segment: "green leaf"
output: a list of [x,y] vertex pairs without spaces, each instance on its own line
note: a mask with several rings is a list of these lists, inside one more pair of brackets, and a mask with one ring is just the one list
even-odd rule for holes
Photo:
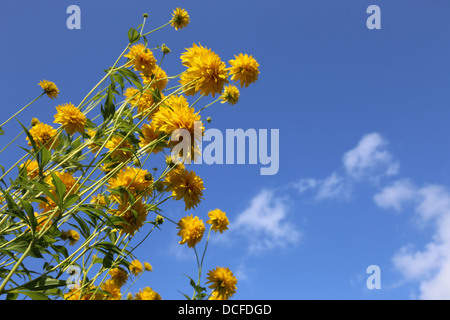
[[66,186],[54,172],[51,172],[53,186],[55,187],[56,194],[58,199],[58,203],[61,204],[63,200],[66,193]]
[[129,41],[131,44],[136,42],[139,41],[140,37],[140,36],[139,32],[135,29],[134,28],[130,28],[130,30],[128,32],[128,37]]
[[22,206],[27,214],[28,218],[27,220],[33,234],[34,234],[35,231],[37,226],[37,220],[34,213],[34,210],[30,203],[24,200],[19,198],[19,202],[20,201]]
[[18,291],[19,294],[23,294],[29,297],[33,300],[49,300],[49,297],[43,293],[42,292],[30,291]]
[[19,291],[24,289],[27,290],[34,291],[32,292],[38,291],[42,291],[60,287],[68,285],[66,280],[62,280],[54,279],[50,277],[47,278],[39,278],[31,281],[13,289],[11,290],[15,292],[19,290]]

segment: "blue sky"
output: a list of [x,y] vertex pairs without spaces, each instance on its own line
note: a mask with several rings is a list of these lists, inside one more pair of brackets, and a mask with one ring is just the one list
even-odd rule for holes
[[[205,270],[226,265],[238,276],[238,299],[450,299],[450,194],[449,137],[450,66],[449,3],[443,0],[399,0],[394,2],[357,0],[271,1],[127,1],[21,1],[2,3],[0,30],[2,70],[0,74],[3,120],[38,95],[40,79],[53,80],[61,90],[58,100],[41,99],[19,117],[25,124],[36,114],[42,122],[53,123],[54,107],[60,103],[78,103],[115,60],[126,44],[128,28],[141,24],[142,13],[149,13],[147,30],[165,23],[175,7],[185,7],[192,19],[189,27],[178,32],[168,27],[149,38],[150,46],[165,43],[173,50],[165,62],[167,73],[173,75],[182,71],[178,55],[195,42],[211,48],[226,61],[241,52],[251,54],[259,61],[261,74],[257,82],[242,90],[239,103],[234,106],[218,104],[203,113],[203,117],[212,116],[210,127],[221,129],[280,129],[280,170],[275,176],[261,176],[258,165],[193,165],[205,182],[205,199],[194,213],[204,218],[209,210],[219,208],[227,213],[231,223],[229,233],[212,237],[205,261]],[[167,224],[163,230],[152,234],[145,246],[138,248],[137,257],[154,265],[154,272],[144,274],[132,291],[150,285],[165,299],[182,298],[177,290],[191,294],[183,274],[196,275],[196,263],[192,251],[178,245],[175,226]],[[381,7],[381,30],[370,30],[366,27],[367,7],[374,4]],[[66,8],[74,3],[81,8],[81,30],[68,30]],[[381,290],[368,290],[366,267],[377,264],[381,271]],[[181,203],[171,202],[164,207],[165,213],[176,220],[185,214]],[[19,154],[2,155],[1,164],[7,167]],[[2,136],[0,141],[3,146],[9,137]],[[19,130],[12,123],[6,130]]]

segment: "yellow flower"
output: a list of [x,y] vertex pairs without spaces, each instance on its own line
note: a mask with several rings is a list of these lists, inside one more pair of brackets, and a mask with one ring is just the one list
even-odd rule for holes
[[237,103],[239,99],[240,95],[240,93],[237,87],[233,85],[229,85],[225,87],[224,91],[221,96],[222,101],[221,102],[221,103],[225,103],[227,102],[231,105],[233,105]]
[[[150,144],[155,142],[159,137],[159,133],[157,132],[155,127],[153,123],[149,124],[143,124],[142,128],[141,132],[142,130],[143,137],[140,137],[140,141],[139,145],[142,149],[143,148]],[[159,145],[154,144],[146,150],[147,154],[151,152],[156,154],[164,149],[165,144],[162,140],[157,144]]]
[[156,67],[156,60],[151,50],[147,48],[142,44],[136,44],[130,48],[129,54],[123,56],[130,59],[126,66],[133,65],[135,70],[141,72],[145,75],[151,75]]
[[[145,115],[151,117],[159,108],[159,106],[156,106],[153,95],[149,91],[145,91],[142,95],[136,88],[131,87],[127,88],[124,94],[129,99],[129,104],[133,107],[137,106],[137,112],[140,117]],[[161,95],[162,99],[163,97],[162,93]]]
[[178,243],[182,244],[187,243],[189,247],[194,247],[197,243],[201,241],[205,230],[205,226],[202,220],[197,217],[190,216],[183,217],[178,223],[177,229],[181,229],[180,230],[177,235],[182,237],[182,240]]
[[130,206],[128,203],[120,204],[116,210],[112,210],[113,214],[121,217],[126,222],[117,224],[122,227],[121,231],[120,229],[121,234],[125,233],[129,235],[132,235],[141,228],[146,220],[148,212],[146,207],[140,199]]
[[128,278],[128,273],[124,270],[121,268],[117,267],[112,269],[108,272],[111,277],[111,279],[117,287],[121,287],[127,282]]
[[41,214],[34,212],[36,213],[34,213],[37,219],[37,221],[36,232],[40,232],[45,226],[45,231],[48,231],[54,222],[51,220],[49,220],[49,216],[46,214]]
[[218,267],[208,272],[207,283],[211,283],[210,288],[217,292],[216,297],[219,299],[228,300],[231,296],[235,294],[236,290],[237,279],[236,279],[231,271],[227,268],[222,267]]
[[[41,145],[47,148],[57,149],[58,141],[56,138],[57,130],[50,126],[51,125],[45,124],[40,122],[34,126],[29,130],[30,135],[32,136],[38,147],[38,149]],[[29,142],[27,145],[32,146],[31,142],[29,141],[28,137],[26,138]]]
[[104,298],[104,294],[98,292],[98,291],[94,294],[95,290],[96,292],[96,287],[92,285],[89,285],[88,288],[84,289],[77,287],[75,287],[68,292],[68,293],[64,294],[64,299],[67,300],[103,300]]
[[137,276],[143,272],[143,267],[142,263],[138,260],[133,260],[130,265],[129,268],[130,272],[135,276]]
[[73,134],[76,132],[83,133],[86,122],[86,116],[76,107],[73,104],[69,103],[68,104],[64,104],[56,107],[57,113],[54,117],[55,118],[54,123],[58,123],[62,125],[65,130],[67,134]]
[[151,82],[151,88],[155,88],[159,89],[160,92],[164,90],[168,83],[167,75],[165,71],[158,66],[157,68],[152,75],[148,76],[150,75],[141,74],[143,80],[143,84],[150,84]]
[[66,233],[67,238],[69,241],[69,245],[71,246],[75,245],[78,241],[80,237],[80,236],[77,231],[73,230],[68,230]]
[[200,202],[203,196],[203,192],[204,188],[202,179],[193,171],[189,171],[185,168],[183,164],[179,164],[176,168],[172,169],[166,176],[164,182],[168,192],[172,191],[172,196],[177,200],[183,199],[185,203],[185,209],[188,210],[197,206]]
[[128,191],[134,195],[147,194],[151,192],[151,186],[153,182],[153,178],[150,176],[148,171],[143,169],[131,167],[127,167],[119,171],[116,176],[108,180],[109,188],[113,189],[121,187]]
[[115,282],[111,279],[110,279],[106,281],[101,285],[101,289],[109,293],[109,295],[105,295],[106,300],[120,300],[122,295],[121,294],[120,289]]
[[153,269],[150,263],[146,262],[144,262],[144,267],[146,271],[153,271]]
[[37,124],[41,122],[36,118],[33,117],[31,121],[31,126],[35,126]]
[[228,70],[225,64],[218,55],[209,49],[201,46],[194,46],[182,54],[181,59],[184,65],[188,66],[188,68],[180,79],[180,84],[186,85],[192,81],[194,81],[192,85],[194,89],[193,90],[185,90],[186,95],[192,95],[193,93],[200,92],[206,96],[210,94],[214,97],[216,93],[221,93],[225,84],[228,83]]
[[100,206],[104,206],[108,204],[107,203],[105,196],[101,194],[99,194],[97,195],[92,197],[92,200],[91,198],[90,203],[96,205]]
[[29,161],[21,165],[20,168],[21,168],[25,167],[27,172],[27,176],[29,180],[33,180],[35,178],[39,175],[39,167],[37,161],[33,160],[34,161]]
[[208,299],[209,300],[227,300],[223,297],[225,296],[220,296],[218,292],[219,291],[213,291]]
[[109,149],[109,151],[112,152],[110,157],[121,162],[125,162],[126,161],[133,156],[132,152],[130,151],[125,150],[121,150],[121,148],[133,149],[132,145],[127,140],[122,137],[118,135],[115,135],[117,136],[113,136],[105,145],[105,148]]
[[41,86],[44,91],[44,92],[49,98],[54,99],[52,98],[57,98],[59,93],[59,90],[55,84],[55,83],[45,80],[41,80],[38,85]]
[[190,20],[190,18],[188,13],[185,9],[179,8],[175,8],[172,15],[171,26],[174,27],[176,31],[185,27],[189,24]]
[[208,217],[211,218],[205,223],[211,224],[212,228],[215,232],[219,231],[221,233],[226,230],[228,230],[229,221],[227,217],[225,212],[224,212],[219,209],[214,209],[216,210],[213,210],[208,213]]
[[136,294],[135,300],[161,300],[161,296],[151,288],[149,287],[147,287],[142,290],[141,290],[137,293]]
[[243,55],[242,53],[237,56],[235,54],[235,59],[228,61],[232,67],[227,70],[230,70],[231,80],[235,81],[239,81],[242,89],[243,86],[248,87],[248,85],[256,81],[260,72],[258,67],[260,67],[256,60],[250,55],[247,54]]

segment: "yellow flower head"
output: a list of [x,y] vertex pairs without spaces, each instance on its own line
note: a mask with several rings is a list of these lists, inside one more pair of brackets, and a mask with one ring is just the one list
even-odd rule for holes
[[[48,149],[49,148],[56,149],[58,142],[56,138],[57,130],[50,126],[51,125],[45,124],[40,122],[34,126],[29,130],[30,135],[32,136],[38,147],[39,148],[41,144]],[[28,145],[31,146],[31,143],[28,138],[25,138],[29,141]]]
[[142,130],[143,137],[140,137],[140,141],[139,145],[142,149],[143,148],[152,143],[154,144],[146,150],[146,152],[151,153],[155,153],[155,154],[163,150],[165,145],[162,141],[158,143],[158,147],[155,143],[155,139],[156,141],[159,137],[159,133],[157,132],[155,127],[153,123],[149,124],[143,124],[142,128],[141,132]]
[[109,185],[112,189],[121,187],[128,191],[134,195],[143,194],[141,193],[147,194],[151,192],[151,188],[149,187],[153,184],[153,179],[149,177],[149,172],[143,169],[132,167],[126,167],[120,171],[112,178],[108,180]]
[[150,263],[146,262],[144,262],[144,267],[146,271],[151,271],[149,272],[153,271],[153,269]]
[[[150,117],[160,108],[155,105],[154,97],[148,90],[141,94],[136,88],[131,87],[127,88],[124,94],[129,101],[130,106],[134,107],[137,106],[137,112],[140,117],[147,115]],[[163,97],[162,93],[160,97]]]
[[57,98],[59,93],[59,90],[55,84],[55,83],[45,80],[41,80],[38,85],[41,86],[44,91],[44,92],[49,98],[54,99],[52,98]]
[[182,237],[182,240],[178,243],[182,244],[187,243],[189,247],[194,247],[197,243],[201,241],[205,230],[205,226],[202,220],[197,217],[190,216],[183,217],[178,223],[177,229],[181,229],[180,230],[177,235]]
[[66,236],[69,241],[69,245],[72,246],[76,244],[80,238],[80,236],[77,231],[73,230],[69,230],[66,232]]
[[237,87],[233,85],[230,85],[226,86],[221,96],[222,101],[221,102],[221,103],[225,103],[227,102],[231,105],[233,105],[237,103],[239,99],[240,95],[240,93]]
[[142,44],[136,44],[130,48],[129,54],[123,56],[131,60],[126,65],[133,65],[135,70],[141,72],[145,75],[151,75],[156,67],[156,60],[151,50],[147,48]]
[[156,88],[160,90],[158,91],[163,91],[167,85],[168,81],[166,72],[162,69],[158,67],[155,68],[157,68],[152,75],[148,76],[150,75],[141,74],[143,80],[143,84],[151,84],[151,88],[155,89]]
[[123,162],[127,160],[133,156],[132,152],[130,151],[125,150],[121,150],[121,148],[133,149],[132,145],[127,140],[122,137],[118,135],[115,136],[114,136],[105,144],[105,148],[109,149],[111,153],[111,158],[118,160],[121,162]]
[[149,287],[147,287],[135,294],[135,300],[161,300],[161,296],[151,288]]
[[57,113],[54,117],[55,117],[54,123],[58,123],[62,125],[66,132],[66,133],[71,135],[76,132],[83,133],[85,128],[86,120],[86,116],[76,107],[73,104],[69,103],[65,104],[56,107]]
[[141,228],[146,220],[148,212],[146,207],[140,199],[139,201],[137,201],[131,206],[127,203],[119,205],[117,210],[112,210],[113,213],[118,216],[119,216],[126,221],[123,223],[118,223],[119,226],[122,226],[121,234],[126,233],[124,234],[132,235]]
[[212,228],[215,232],[219,231],[221,233],[226,230],[228,230],[229,221],[227,217],[225,212],[224,212],[219,209],[214,209],[216,210],[213,210],[208,213],[208,217],[211,218],[205,223],[211,224]]
[[35,212],[35,214],[37,221],[36,232],[40,232],[45,226],[45,231],[48,231],[51,227],[53,223],[53,221],[51,220],[49,220],[49,215],[45,214],[40,214]]
[[185,27],[189,24],[190,20],[190,18],[188,13],[185,9],[179,8],[175,8],[172,15],[171,26],[174,27],[176,31]]
[[96,205],[100,206],[104,206],[108,204],[107,203],[105,196],[101,194],[99,194],[94,196],[93,196],[90,201],[90,203]]
[[33,160],[34,161],[29,161],[25,163],[24,163],[19,167],[21,168],[25,167],[27,172],[27,176],[29,180],[33,180],[35,178],[39,175],[39,167],[37,161]]
[[131,273],[135,276],[137,276],[143,272],[143,267],[142,263],[138,260],[133,260],[129,266],[129,269]]
[[172,196],[177,200],[183,199],[185,203],[185,209],[188,210],[197,206],[200,202],[203,196],[204,185],[202,179],[193,171],[189,171],[185,168],[183,164],[179,164],[176,168],[172,169],[165,177],[164,183],[168,192],[172,191]]
[[222,267],[218,267],[208,272],[207,280],[206,284],[211,283],[210,288],[217,292],[216,297],[219,299],[228,300],[231,296],[235,294],[236,290],[237,279],[236,279],[231,271],[227,268]]
[[115,286],[120,288],[121,287],[127,282],[128,278],[128,274],[126,271],[119,267],[115,268],[113,268],[108,272],[111,276],[111,280],[114,282]]
[[[200,92],[206,96],[210,94],[214,97],[216,93],[221,93],[225,84],[228,83],[228,70],[225,64],[218,55],[209,49],[200,45],[187,50],[187,51],[182,54],[181,59],[184,65],[188,66],[188,68],[180,78],[180,85],[188,85],[186,91],[185,89],[185,94],[190,95]],[[188,86],[191,81],[193,83]],[[190,90],[188,89],[192,86]]]
[[232,67],[227,70],[230,70],[231,80],[235,80],[240,82],[241,88],[244,86],[246,87],[250,84],[256,81],[260,72],[258,67],[260,66],[257,61],[250,55],[247,54],[243,55],[242,53],[237,56],[235,54],[235,59],[228,61]]
[[64,294],[64,299],[67,300],[103,300],[105,295],[97,291],[94,295],[95,290],[96,292],[96,287],[92,285],[89,285],[88,287],[84,289],[82,288],[76,287],[70,290],[68,293]]
[[[70,172],[63,172],[57,171],[53,173],[61,180],[61,182],[65,185],[66,189],[66,195],[74,194],[78,191],[80,186],[77,181]],[[46,212],[47,212],[57,206],[55,202],[48,197],[46,197],[48,203],[41,202],[38,206]],[[45,178],[45,182],[50,185],[50,191],[56,198],[56,192],[55,188],[53,184],[53,179],[50,174]]]
[[106,300],[120,300],[122,295],[121,294],[120,288],[121,287],[117,286],[116,282],[111,279],[110,279],[106,281],[101,285],[101,289],[109,293],[109,295],[105,295]]

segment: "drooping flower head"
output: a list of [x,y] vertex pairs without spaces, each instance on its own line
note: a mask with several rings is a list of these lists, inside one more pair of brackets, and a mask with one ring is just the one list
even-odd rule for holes
[[222,267],[218,267],[208,272],[207,280],[206,284],[210,283],[212,284],[208,287],[216,292],[217,292],[216,297],[220,299],[227,300],[233,295],[235,294],[237,287],[236,289],[237,280],[232,273],[229,268]]
[[225,103],[227,102],[231,105],[233,105],[237,103],[239,99],[240,95],[240,93],[237,87],[233,85],[229,85],[225,87],[223,92],[221,96],[222,101],[221,102],[221,103]]
[[142,263],[138,260],[133,260],[130,265],[129,268],[130,272],[135,276],[139,275],[140,274],[143,272],[143,267]]
[[244,86],[246,87],[257,80],[260,72],[259,69],[259,65],[255,58],[250,55],[246,54],[245,55],[241,53],[237,57],[235,54],[235,59],[229,61],[231,68],[227,69],[230,70],[231,80],[235,81],[239,81],[241,88]]
[[135,70],[140,72],[146,75],[151,75],[156,67],[156,60],[154,56],[152,51],[144,46],[144,44],[136,44],[130,48],[129,53],[123,56],[131,60],[126,65],[133,65]]
[[177,200],[183,199],[185,203],[185,210],[191,209],[197,206],[200,202],[202,198],[204,188],[202,179],[193,171],[187,170],[183,164],[178,164],[176,168],[172,169],[165,177],[164,183],[167,191],[172,192],[172,196]]
[[58,123],[62,125],[66,132],[66,133],[71,135],[76,132],[83,133],[85,129],[86,121],[86,116],[76,107],[73,104],[69,103],[68,104],[64,104],[56,107],[57,113],[54,117],[55,118],[54,123]]
[[52,99],[57,98],[59,94],[59,90],[55,84],[55,83],[45,80],[41,80],[38,85],[43,89],[45,94],[50,98]]
[[219,231],[221,233],[226,230],[228,230],[229,221],[226,215],[226,213],[219,209],[214,209],[216,210],[211,210],[208,214],[209,220],[205,223],[211,224],[212,228],[215,232]]
[[172,15],[171,26],[174,27],[176,31],[185,27],[189,24],[190,20],[190,18],[188,13],[185,9],[179,8],[175,8]]
[[179,243],[182,244],[187,243],[188,247],[192,248],[199,242],[200,242],[203,236],[205,230],[205,226],[202,220],[195,216],[191,215],[183,218],[178,222],[177,228],[181,230],[176,234],[182,238]]
[[126,271],[119,267],[117,267],[109,270],[109,275],[111,275],[111,279],[117,287],[121,287],[127,282],[128,278],[128,274]]
[[[185,85],[188,85],[184,94],[192,95],[198,92],[207,96],[210,94],[214,97],[216,93],[220,94],[223,90],[224,85],[228,82],[228,70],[225,64],[218,55],[209,49],[201,46],[194,46],[183,53],[181,57],[182,63],[188,68],[180,78],[180,84]],[[192,83],[192,88],[188,89],[191,85],[187,84]]]

